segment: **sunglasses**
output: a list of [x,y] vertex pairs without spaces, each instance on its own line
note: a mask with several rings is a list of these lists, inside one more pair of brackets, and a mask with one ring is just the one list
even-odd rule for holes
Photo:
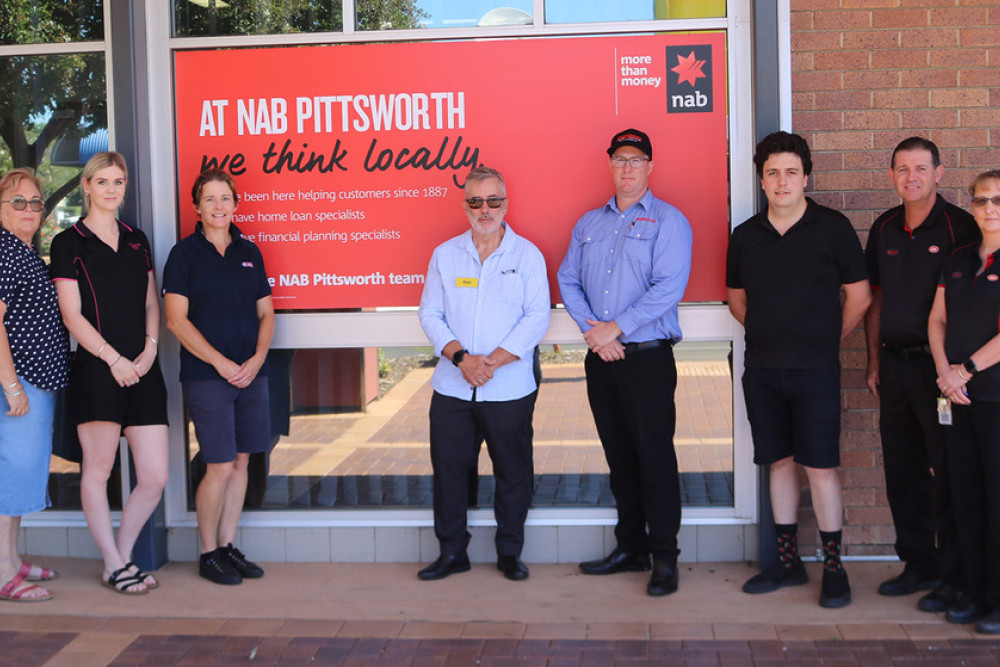
[[18,211],[23,211],[26,207],[30,207],[30,210],[34,212],[41,212],[44,208],[44,201],[39,198],[34,198],[30,200],[25,199],[24,197],[17,196],[8,200],[0,200],[0,203],[10,203],[13,208]]
[[988,202],[992,202],[995,207],[1000,208],[1000,195],[996,196],[990,197],[973,197],[971,201],[973,208],[984,208]]
[[486,203],[490,209],[497,209],[501,207],[506,199],[506,197],[489,196],[485,199],[481,197],[473,197],[465,200],[469,208],[476,210],[482,208],[483,204]]

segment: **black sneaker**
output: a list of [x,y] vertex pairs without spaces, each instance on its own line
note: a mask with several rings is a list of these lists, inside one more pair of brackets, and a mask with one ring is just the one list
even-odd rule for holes
[[215,583],[225,585],[236,585],[242,583],[242,577],[220,548],[213,551],[201,554],[199,568],[199,575]]
[[790,586],[804,585],[809,580],[801,559],[796,558],[791,568],[787,568],[781,562],[775,562],[766,570],[749,579],[743,586],[743,592],[751,594],[759,594],[771,592],[783,587]]
[[247,560],[242,552],[231,544],[225,546],[219,547],[219,551],[224,555],[239,574],[244,578],[260,578],[264,576],[264,571],[257,564]]
[[827,608],[839,608],[847,606],[851,603],[851,590],[847,574],[845,570],[834,571],[824,570],[822,580],[821,593],[819,601],[820,606]]

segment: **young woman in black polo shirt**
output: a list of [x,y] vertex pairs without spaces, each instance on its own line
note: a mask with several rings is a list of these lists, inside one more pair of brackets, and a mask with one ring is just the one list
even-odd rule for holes
[[977,176],[971,187],[972,211],[982,235],[981,242],[955,249],[944,268],[929,321],[929,339],[938,375],[938,385],[945,399],[938,412],[951,413],[952,424],[947,429],[947,451],[952,490],[952,503],[966,578],[964,599],[948,610],[947,620],[957,623],[976,622],[977,633],[1000,634],[1000,362],[1000,223],[1000,171],[988,171]]
[[[144,594],[159,583],[129,560],[139,532],[159,502],[168,474],[166,390],[157,360],[160,312],[148,241],[143,233],[116,219],[125,191],[128,170],[121,154],[103,151],[89,160],[82,173],[85,217],[55,237],[51,247],[51,272],[56,283],[63,320],[78,344],[72,367],[67,401],[82,447],[81,503],[93,538],[104,558],[103,584],[122,594]],[[124,506],[117,541],[114,537],[107,498],[107,481],[111,473],[122,432],[128,441],[136,471],[136,485]]]

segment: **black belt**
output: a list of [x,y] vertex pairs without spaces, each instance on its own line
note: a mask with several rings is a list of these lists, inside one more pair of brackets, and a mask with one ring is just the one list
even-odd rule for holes
[[883,348],[892,353],[907,359],[928,358],[932,356],[930,348],[928,344],[915,346],[899,347],[884,344]]
[[659,340],[654,340],[639,342],[624,343],[625,354],[627,355],[643,351],[661,348],[662,347],[672,347],[674,343],[669,339],[657,339]]

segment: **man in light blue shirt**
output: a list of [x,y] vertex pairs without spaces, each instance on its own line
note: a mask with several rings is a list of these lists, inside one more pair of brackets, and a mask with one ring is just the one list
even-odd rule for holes
[[420,580],[434,580],[471,569],[466,551],[470,536],[466,528],[470,472],[477,468],[480,442],[485,437],[496,480],[495,500],[497,567],[509,580],[526,580],[529,571],[520,558],[524,537],[523,528],[533,491],[532,418],[538,388],[533,369],[533,354],[548,328],[551,304],[544,258],[535,245],[516,234],[503,217],[508,209],[503,175],[488,167],[475,167],[466,178],[464,208],[472,229],[437,246],[432,256],[419,309],[420,324],[440,358],[431,381],[434,391],[430,408],[430,442],[433,471],[435,533],[440,543],[441,557],[418,573]]
[[611,488],[617,502],[616,548],[605,558],[579,564],[583,572],[596,575],[650,570],[650,554],[653,562],[647,593],[658,597],[677,591],[677,535],[680,526],[681,504],[676,455],[673,444],[676,416],[674,399],[677,377],[672,348],[682,337],[678,321],[678,305],[686,289],[691,263],[692,233],[687,219],[678,209],[652,195],[647,183],[654,166],[650,139],[643,132],[630,128],[615,135],[607,151],[616,194],[604,206],[586,213],[576,224],[558,276],[563,304],[580,328],[590,349],[585,361],[589,401],[609,467]]

